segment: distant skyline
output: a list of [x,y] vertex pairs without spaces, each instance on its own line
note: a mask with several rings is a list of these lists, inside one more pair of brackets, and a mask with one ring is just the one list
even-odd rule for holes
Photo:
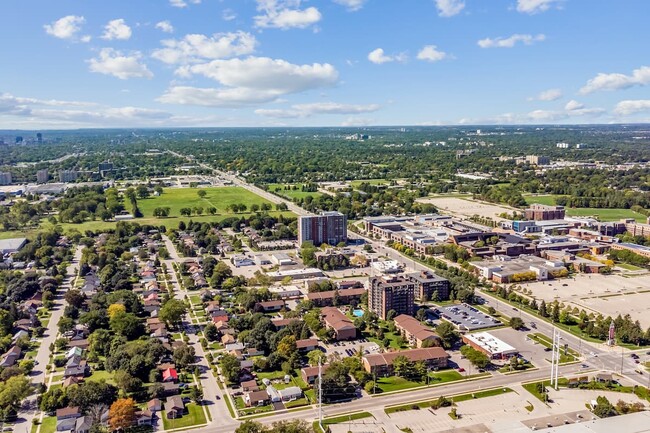
[[650,32],[646,22],[650,12],[649,1],[563,0],[97,0],[22,0],[1,2],[0,55],[3,60],[0,84],[0,129],[57,129],[109,127],[341,126],[503,124],[568,124],[650,122]]

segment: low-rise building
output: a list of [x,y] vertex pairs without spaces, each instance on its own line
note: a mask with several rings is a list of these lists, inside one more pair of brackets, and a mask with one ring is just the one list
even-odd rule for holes
[[367,355],[362,358],[364,369],[369,373],[379,376],[390,376],[394,374],[393,365],[396,358],[400,356],[404,356],[412,362],[423,361],[428,369],[435,369],[447,368],[449,356],[445,350],[439,347],[432,347],[430,348],[422,348],[400,351],[383,353]]
[[[305,383],[312,385],[318,377],[319,373],[319,366],[314,366],[312,367],[305,367],[301,369],[301,376]],[[321,367],[321,373],[324,374],[330,364],[323,364]]]
[[272,300],[270,301],[265,301],[256,303],[254,307],[255,311],[266,313],[273,312],[277,312],[282,310],[286,307],[285,300]]
[[394,321],[396,328],[400,333],[410,344],[420,348],[427,342],[426,344],[436,346],[441,346],[440,338],[430,329],[421,324],[418,320],[410,316],[402,314],[394,318]]
[[476,333],[463,334],[462,337],[463,342],[486,355],[491,359],[506,359],[517,354],[518,350],[510,345],[499,339],[487,332],[480,332]]
[[347,305],[353,302],[360,303],[361,298],[366,291],[366,288],[354,288],[356,289],[337,290],[307,293],[307,299],[313,302],[314,306],[318,307],[338,305]]
[[357,334],[357,330],[351,319],[344,315],[341,311],[334,307],[326,307],[321,309],[321,315],[326,328],[334,330],[334,338],[337,340],[344,340],[355,339]]

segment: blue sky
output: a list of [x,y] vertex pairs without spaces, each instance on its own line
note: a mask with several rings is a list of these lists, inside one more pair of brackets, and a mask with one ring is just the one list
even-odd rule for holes
[[650,2],[643,0],[610,1],[606,0],[110,0],[6,0],[1,2],[0,55],[4,62],[0,74],[0,128],[9,129],[148,126],[326,126],[649,122],[650,118],[650,87],[649,32]]

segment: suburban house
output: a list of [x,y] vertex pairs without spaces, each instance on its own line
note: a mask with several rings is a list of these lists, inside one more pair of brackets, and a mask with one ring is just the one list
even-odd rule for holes
[[166,415],[168,419],[173,419],[182,417],[185,411],[185,406],[181,397],[179,396],[168,397],[164,405],[164,410]]
[[155,398],[147,402],[147,409],[152,412],[156,412],[162,410],[162,403],[160,399]]
[[440,347],[432,347],[430,348],[423,348],[367,355],[362,358],[363,365],[365,370],[370,373],[379,376],[389,376],[393,375],[393,363],[398,356],[403,356],[413,362],[422,361],[425,363],[428,369],[432,369],[447,368],[449,355]]
[[0,363],[0,367],[4,368],[13,366],[20,357],[22,352],[18,346],[13,346],[4,354]]
[[56,431],[58,432],[75,431],[77,423],[77,419],[81,417],[81,413],[78,407],[65,407],[56,411],[56,416],[57,420],[56,427]]
[[75,424],[74,433],[89,433],[91,427],[93,423],[92,417],[87,415],[79,417],[75,420]]
[[410,345],[414,345],[420,349],[427,340],[429,345],[437,346],[441,346],[441,340],[433,331],[423,325],[416,319],[410,316],[402,314],[394,318],[394,321],[396,328],[405,339],[408,340]]
[[[319,369],[318,365],[313,367],[306,367],[301,369],[301,376],[305,383],[312,385],[318,377]],[[330,364],[325,364],[321,366],[322,373],[325,373]]]
[[337,340],[347,340],[356,338],[357,330],[353,323],[353,321],[343,314],[341,311],[334,307],[326,307],[321,309],[321,316],[327,329],[333,329],[335,338]]
[[265,389],[260,391],[256,391],[250,392],[246,394],[244,399],[247,406],[263,406],[269,404],[270,400],[269,395]]
[[162,381],[165,382],[174,382],[174,383],[178,381],[178,374],[175,368],[168,368],[162,372]]
[[251,380],[249,381],[241,382],[242,390],[245,392],[251,392],[258,391],[259,387],[256,380]]
[[272,312],[276,312],[280,311],[286,307],[284,300],[273,300],[269,301],[260,302],[256,303],[254,307],[254,311],[259,312],[267,313]]

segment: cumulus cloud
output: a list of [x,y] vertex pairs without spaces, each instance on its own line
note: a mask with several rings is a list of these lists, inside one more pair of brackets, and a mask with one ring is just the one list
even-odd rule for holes
[[222,19],[226,21],[231,21],[237,18],[237,14],[231,9],[224,9],[222,13]]
[[104,28],[105,30],[101,38],[107,40],[127,40],[131,38],[132,32],[131,28],[126,24],[124,19],[115,19],[108,22]]
[[332,0],[336,3],[345,6],[348,10],[352,11],[356,11],[362,8],[365,3],[368,0]]
[[562,0],[517,0],[517,11],[522,13],[533,14],[546,11],[555,3],[558,3]]
[[482,48],[512,48],[518,43],[522,43],[525,45],[530,45],[536,42],[545,41],[545,35],[543,34],[534,35],[526,34],[514,34],[506,38],[501,37],[493,38],[486,38],[478,41],[478,45]]
[[160,41],[164,48],[156,49],[152,54],[153,57],[167,64],[181,64],[192,63],[204,60],[211,60],[249,54],[253,53],[257,44],[256,38],[248,32],[239,31],[238,32],[215,34],[210,37],[200,34],[189,34],[178,40],[172,39]]
[[642,86],[650,84],[650,66],[643,66],[634,70],[631,75],[627,75],[620,73],[600,73],[586,83],[580,90],[580,94],[588,94],[596,91],[605,90],[616,90],[629,88],[635,86]]
[[401,53],[396,55],[386,55],[382,48],[377,48],[369,53],[367,57],[370,62],[377,64],[381,64],[396,61],[402,62],[406,61],[407,57],[405,53]]
[[109,48],[103,48],[100,52],[98,57],[88,60],[90,71],[107,75],[111,75],[123,80],[131,78],[153,78],[152,73],[145,64],[141,63],[142,56],[140,52],[134,52],[130,54],[124,54],[120,51]]
[[426,61],[430,62],[434,62],[442,60],[448,57],[448,54],[442,51],[438,50],[435,45],[427,45],[420,50],[417,55],[417,59]]
[[579,102],[575,100],[570,100],[565,106],[565,110],[570,111],[579,110],[584,108],[584,104]]
[[160,30],[166,33],[172,33],[174,32],[174,28],[168,19],[164,21],[161,21],[157,23],[156,22],[155,28]]
[[315,64],[296,65],[283,60],[264,57],[249,57],[245,59],[214,60],[208,63],[184,66],[177,69],[176,74],[183,77],[190,77],[194,75],[201,75],[214,80],[221,84],[222,88],[203,88],[176,86],[169,89],[159,98],[160,102],[212,106],[236,106],[273,101],[284,95],[335,85],[338,80],[338,72],[331,64]]
[[317,102],[319,103],[299,104],[294,105],[289,109],[261,109],[255,110],[256,114],[268,117],[277,118],[293,118],[308,117],[319,114],[356,114],[372,112],[379,110],[381,106],[377,104],[357,105],[359,104],[345,104],[330,102]]
[[435,0],[437,11],[438,9],[438,15],[442,17],[450,17],[458,14],[464,9],[465,5],[464,1],[460,0]]
[[[188,5],[188,1],[184,0],[169,0],[170,5],[174,7],[181,8],[186,8]],[[202,0],[189,0],[189,3],[194,4],[200,4]]]
[[255,26],[259,28],[277,28],[285,30],[292,28],[306,28],[320,21],[322,16],[319,10],[315,7],[300,8],[301,4],[301,0],[257,0],[257,10],[262,13],[254,17]]
[[[81,27],[86,21],[83,16],[68,15],[57,20],[49,24],[43,25],[46,33],[59,39],[74,40],[77,38],[77,34],[81,31]],[[84,42],[88,42],[91,38],[89,36],[85,36],[80,39]]]
[[624,100],[617,103],[617,104],[614,110],[615,113],[619,115],[628,115],[646,111],[650,111],[650,100]]
[[549,89],[544,91],[543,91],[534,97],[527,98],[530,102],[535,100],[542,101],[554,101],[561,98],[564,95],[560,89]]

